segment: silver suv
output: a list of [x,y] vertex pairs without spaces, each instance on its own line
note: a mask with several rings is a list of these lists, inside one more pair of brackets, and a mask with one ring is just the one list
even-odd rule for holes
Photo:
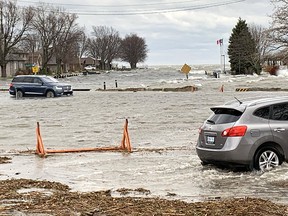
[[273,98],[258,99],[242,101],[236,99],[221,106],[212,107],[213,114],[206,120],[199,130],[199,135],[196,148],[196,151],[203,164],[230,165],[243,165],[251,170],[255,169],[265,171],[282,164],[282,162],[287,161],[288,155],[288,97],[277,97]]

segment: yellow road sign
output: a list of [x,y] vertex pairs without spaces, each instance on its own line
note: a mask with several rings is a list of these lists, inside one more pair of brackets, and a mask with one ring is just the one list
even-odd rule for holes
[[36,74],[37,73],[39,72],[39,67],[37,66],[33,66],[32,68],[32,72]]
[[181,69],[181,72],[186,73],[184,74],[188,74],[191,70],[191,67],[186,64],[184,64]]

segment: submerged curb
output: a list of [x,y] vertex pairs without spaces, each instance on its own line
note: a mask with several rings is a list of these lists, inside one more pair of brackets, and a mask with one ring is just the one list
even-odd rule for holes
[[193,92],[198,90],[198,88],[194,86],[186,86],[182,87],[174,87],[154,88],[136,88],[138,87],[133,88],[117,89],[98,89],[95,91],[131,91],[135,92],[140,91],[154,91],[175,92]]

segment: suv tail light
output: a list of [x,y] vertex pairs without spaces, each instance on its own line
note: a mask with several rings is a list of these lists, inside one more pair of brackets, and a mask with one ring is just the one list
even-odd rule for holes
[[201,134],[202,132],[202,128],[200,128],[202,127],[198,128],[198,134]]
[[228,128],[223,131],[221,135],[224,137],[240,137],[244,136],[247,130],[247,126],[236,126],[234,127]]

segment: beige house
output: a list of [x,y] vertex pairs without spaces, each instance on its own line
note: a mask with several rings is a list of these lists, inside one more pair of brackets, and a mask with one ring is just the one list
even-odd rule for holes
[[[42,61],[42,53],[40,52],[29,53],[21,50],[15,50],[7,57],[8,63],[6,69],[7,77],[12,77],[20,73],[21,74],[27,74],[32,73],[32,66],[35,65],[39,65],[41,69]],[[71,58],[68,63],[64,64],[61,65],[61,71],[62,73],[69,72],[82,71],[85,66],[91,65],[97,67],[95,68],[100,68],[100,64],[98,60],[90,57],[84,57],[80,59],[76,57],[75,58]],[[48,71],[52,73],[56,73],[57,71],[57,67],[56,60],[55,56],[53,56],[48,63]]]
[[[80,69],[79,71],[80,65],[79,58],[75,57],[71,58],[70,58],[68,62],[64,63],[61,64],[61,72],[59,73],[64,73],[80,71]],[[47,65],[48,72],[53,74],[57,73],[57,67],[56,58],[57,57],[53,56],[52,57],[49,61]]]
[[13,53],[12,53],[7,56],[7,60],[9,61],[7,65],[6,64],[6,69],[7,77],[11,77],[15,76],[17,72],[21,71],[25,71],[26,69],[26,65],[25,65],[27,62],[29,53],[22,51],[18,50],[14,50]]
[[98,61],[97,59],[90,57],[82,57],[81,60],[81,65],[82,69],[87,66],[92,65],[90,66],[95,66],[98,70],[100,65],[99,59]]

